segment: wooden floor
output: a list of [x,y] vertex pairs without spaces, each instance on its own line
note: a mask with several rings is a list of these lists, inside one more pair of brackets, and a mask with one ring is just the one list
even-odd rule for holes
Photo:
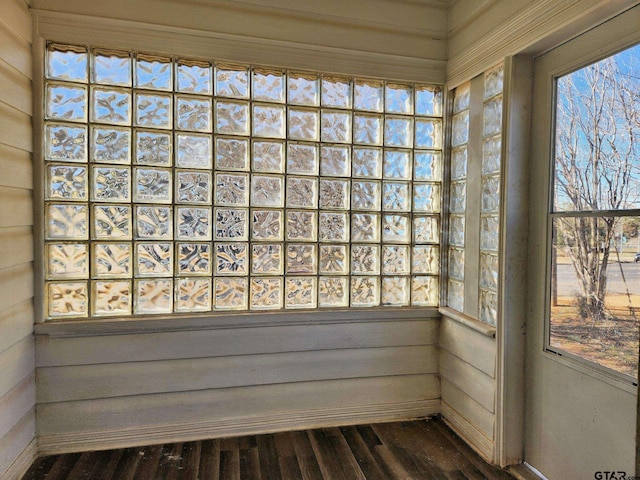
[[97,452],[51,456],[38,459],[22,480],[160,480],[164,479],[181,480],[367,480],[486,479],[512,479],[510,475],[485,463],[440,420],[433,420],[318,429],[313,430],[149,446]]

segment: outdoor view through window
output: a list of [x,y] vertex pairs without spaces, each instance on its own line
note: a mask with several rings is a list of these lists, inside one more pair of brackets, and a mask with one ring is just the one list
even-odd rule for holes
[[637,378],[638,348],[638,325],[640,302],[640,46],[635,46],[558,79],[556,108],[554,197],[551,218],[553,231],[551,268],[550,349],[562,351]]

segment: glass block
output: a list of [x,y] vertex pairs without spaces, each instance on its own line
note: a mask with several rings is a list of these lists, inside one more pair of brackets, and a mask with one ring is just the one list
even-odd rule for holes
[[315,106],[319,104],[320,97],[319,84],[319,79],[316,74],[308,73],[301,73],[289,72],[288,77],[288,104],[305,105]]
[[159,95],[145,94],[137,92],[135,95],[135,121],[137,126],[167,129],[172,128],[172,99],[171,95]]
[[319,169],[319,156],[317,144],[305,144],[292,142],[287,144],[287,173],[291,174],[306,175],[318,175]]
[[224,134],[249,135],[249,104],[245,102],[237,102],[216,100],[215,104],[216,132]]
[[450,185],[450,212],[455,213],[464,213],[466,209],[466,180],[461,182],[452,182]]
[[281,309],[283,306],[283,278],[251,278],[251,292],[250,307],[251,309],[260,310]]
[[499,246],[499,218],[495,215],[491,215],[489,216],[482,216],[481,221],[480,248],[486,251],[497,251]]
[[211,66],[208,62],[180,59],[177,65],[177,90],[181,92],[200,94],[211,94],[213,84]]
[[291,107],[288,111],[288,138],[296,140],[318,141],[319,133],[319,111],[314,109],[296,108]]
[[178,243],[176,246],[177,253],[176,254],[176,271],[177,275],[211,275],[212,271],[211,262],[211,243]]
[[88,317],[88,290],[86,282],[60,282],[58,283],[48,283],[47,288],[47,307],[48,317],[52,319],[70,317]]
[[173,238],[172,221],[172,207],[145,206],[136,206],[135,212],[136,238],[147,239],[161,240]]
[[188,207],[178,206],[176,209],[176,235],[178,239],[199,240],[211,240],[212,232],[211,209],[203,207]]
[[451,215],[449,221],[449,243],[454,246],[464,247],[465,237],[465,217],[458,215]]
[[317,256],[315,244],[287,244],[286,274],[317,274],[317,269],[316,256]]
[[248,67],[225,64],[217,64],[215,71],[215,94],[218,96],[238,98],[248,98],[249,94],[249,72]]
[[45,114],[47,119],[56,119],[64,121],[69,121],[86,122],[87,118],[87,87],[48,83],[46,91],[46,110]]
[[357,79],[354,83],[354,109],[361,110],[379,112],[383,112],[384,100],[384,86],[383,82],[374,80],[363,80]]
[[93,53],[93,65],[92,74],[94,83],[121,86],[131,86],[132,82],[132,64],[129,52],[114,51],[110,50],[96,49]]
[[257,175],[253,174],[251,181],[251,206],[272,207],[284,207],[284,177],[279,176],[261,175]]
[[411,86],[407,85],[393,84],[390,83],[386,85],[385,92],[385,109],[387,113],[413,114],[413,90]]
[[87,162],[87,128],[82,126],[48,123],[45,128],[45,159],[50,160],[59,160],[71,162]]
[[349,221],[347,213],[327,212],[320,212],[320,224],[319,233],[320,241],[325,242],[349,242]]
[[382,274],[408,274],[410,271],[409,246],[389,245],[382,245]]
[[138,88],[143,88],[157,90],[172,90],[173,83],[172,64],[171,58],[156,56],[139,54],[136,56],[135,77],[135,86]]
[[248,174],[237,174],[215,173],[215,194],[216,204],[228,206],[248,206],[249,202],[249,178]]
[[382,149],[378,148],[371,148],[353,147],[352,170],[352,177],[377,178],[381,178],[382,174]]
[[452,121],[452,133],[451,142],[453,147],[468,143],[469,133],[469,110],[465,110],[453,116]]
[[442,116],[443,92],[442,87],[426,86],[415,86],[415,115]]
[[385,121],[384,142],[385,146],[413,148],[413,119],[404,117],[398,117],[386,116]]
[[141,314],[162,314],[171,313],[173,309],[173,280],[169,279],[140,279],[135,281],[135,289],[134,312],[136,315]]
[[205,98],[177,95],[175,96],[176,114],[176,128],[182,130],[204,132],[212,132],[212,105],[211,100]]
[[327,76],[322,78],[322,91],[321,102],[322,106],[341,108],[351,108],[352,102],[352,95],[351,80],[346,78],[331,77]]
[[176,136],[177,151],[176,160],[176,166],[181,167],[203,169],[210,169],[212,165],[212,141],[210,135],[182,134],[178,133]]
[[88,76],[88,56],[86,48],[73,46],[53,44],[47,45],[47,53],[46,76],[47,78],[86,83]]
[[381,187],[379,182],[361,181],[352,181],[352,187],[351,202],[352,210],[358,210],[377,211],[380,209],[381,201]]
[[351,237],[353,242],[379,242],[380,238],[380,224],[379,215],[375,214],[368,214],[360,213],[358,214],[352,214],[351,225]]
[[92,277],[99,278],[121,278],[132,277],[132,248],[130,243],[95,243],[91,245],[92,249]]
[[272,102],[285,103],[285,76],[284,72],[278,70],[258,69],[254,69],[252,77],[252,96],[254,100],[259,100]]
[[127,240],[132,239],[132,218],[131,207],[127,205],[93,205],[93,238],[98,239]]
[[479,303],[480,311],[480,321],[484,322],[491,325],[496,325],[497,321],[497,295],[496,293],[484,290],[480,290],[480,299]]
[[251,270],[252,274],[261,275],[282,275],[283,271],[283,263],[282,244],[258,244],[254,243],[252,246],[252,253]]
[[172,203],[172,176],[170,170],[147,168],[134,168],[134,201],[138,202],[159,203]]
[[74,200],[78,201],[86,200],[88,195],[87,180],[87,167],[78,165],[49,165],[47,168],[47,179],[46,198],[57,200]]
[[487,99],[497,94],[502,92],[503,88],[504,67],[501,65],[498,66],[485,72],[484,77],[484,99]]
[[212,280],[208,278],[181,278],[176,281],[175,303],[174,308],[176,312],[203,312],[211,310],[212,296]]
[[47,278],[58,279],[79,279],[88,278],[89,274],[89,266],[87,245],[83,244],[46,244]]
[[349,303],[349,290],[348,277],[343,277],[336,276],[332,277],[319,277],[318,282],[318,305],[321,307],[348,307]]
[[315,241],[317,237],[317,232],[318,228],[317,223],[317,216],[316,212],[295,211],[289,210],[286,214],[286,236],[288,241]]
[[275,141],[252,141],[252,169],[255,172],[270,173],[284,173],[284,143]]
[[252,240],[278,241],[282,241],[284,236],[283,217],[283,212],[270,210],[252,210],[251,215],[252,221],[251,230]]
[[383,177],[386,179],[390,179],[411,180],[412,170],[411,151],[407,150],[395,150],[385,149],[384,156]]
[[74,205],[48,204],[46,207],[46,237],[49,239],[80,240],[86,240],[88,237],[88,207],[85,205]]
[[389,306],[405,306],[409,305],[410,297],[409,277],[401,276],[396,276],[394,277],[383,277],[381,285],[381,299],[382,305]]
[[345,275],[349,273],[349,264],[348,245],[321,245],[319,252],[319,269],[321,274],[338,274]]
[[286,199],[287,207],[300,208],[317,208],[318,198],[318,180],[311,178],[289,177],[287,179],[287,184]]
[[440,212],[441,192],[440,184],[436,183],[426,183],[422,184],[414,184],[414,191],[413,208],[414,212],[436,213]]
[[407,212],[411,210],[410,184],[406,183],[401,183],[383,182],[382,207],[384,211],[390,211]]
[[350,205],[349,193],[350,191],[350,180],[324,179],[320,179],[319,205],[321,209],[327,209],[348,210]]
[[102,128],[92,127],[91,132],[91,142],[92,162],[107,163],[127,164],[131,163],[131,133],[129,129],[125,128]]
[[432,148],[439,149],[442,145],[442,121],[439,119],[421,119],[419,118],[415,120],[415,148]]
[[382,239],[384,242],[405,243],[409,243],[411,239],[410,221],[408,215],[383,215],[382,219],[383,223],[382,228]]
[[449,277],[458,280],[462,281],[464,279],[465,265],[465,253],[464,249],[458,248],[449,248],[448,271]]
[[454,98],[454,106],[453,110],[455,114],[456,113],[469,108],[470,100],[470,81],[460,86],[455,89]]
[[201,204],[211,204],[212,180],[211,173],[198,171],[179,171],[176,171],[176,199],[178,203]]
[[215,275],[247,275],[249,268],[249,260],[247,255],[248,247],[246,243],[215,243],[216,260]]
[[215,150],[216,154],[216,169],[233,170],[245,171],[249,170],[249,140],[243,139],[217,137]]
[[252,124],[253,126],[253,135],[258,137],[277,138],[285,138],[286,132],[285,107],[269,105],[253,104]]
[[380,293],[379,278],[374,276],[369,276],[355,277],[351,277],[351,307],[372,307],[380,305]]
[[440,229],[438,216],[416,216],[413,217],[413,239],[414,243],[439,243]]
[[383,120],[382,115],[362,114],[355,114],[353,121],[353,142],[359,144],[378,145],[382,145],[382,130]]
[[483,142],[482,174],[485,175],[493,173],[500,173],[501,157],[501,136],[497,135],[486,139]]
[[342,143],[351,143],[351,115],[349,112],[325,110],[322,110],[321,119],[321,139],[323,142]]
[[158,166],[167,166],[171,165],[172,159],[172,139],[170,134],[164,133],[137,130],[135,134],[136,142],[136,155],[135,160],[137,164],[153,165]]
[[135,270],[135,275],[147,277],[165,277],[173,275],[173,243],[136,243]]
[[130,281],[91,281],[92,295],[92,315],[97,317],[112,316],[127,316],[131,315],[132,309],[132,294]]
[[91,121],[101,123],[121,125],[130,125],[131,121],[131,94],[129,90],[101,87],[91,87]]
[[380,246],[376,245],[351,245],[351,274],[359,274],[380,275]]
[[483,123],[484,127],[483,131],[485,136],[496,134],[500,132],[502,128],[502,96],[498,96],[488,101],[484,104],[483,117]]
[[243,209],[215,208],[215,223],[214,238],[226,240],[244,241],[248,240],[248,209]]
[[460,312],[464,312],[464,283],[453,280],[449,280],[448,282],[447,303],[449,307]]
[[483,213],[498,212],[500,205],[500,177],[495,176],[493,177],[482,177],[482,189],[481,210]]
[[467,146],[462,147],[451,150],[451,180],[458,180],[466,178],[467,174],[467,163],[468,165]]
[[215,310],[245,310],[248,306],[248,278],[214,278],[215,292]]
[[411,273],[416,274],[423,274],[438,275],[440,272],[440,248],[436,245],[417,245],[412,249],[411,256]]
[[315,277],[291,277],[289,278],[285,278],[285,308],[289,309],[310,308],[316,308],[317,304],[317,282]]
[[130,192],[130,169],[125,167],[92,167],[92,185],[91,192],[93,201],[116,202],[129,202],[131,197]]
[[321,148],[321,154],[320,171],[322,176],[336,176],[343,177],[350,176],[351,168],[350,164],[351,154],[351,148],[347,146],[323,146]]
[[420,151],[416,151],[414,154],[414,180],[421,181],[440,181],[442,178],[442,155],[440,152]]
[[497,291],[498,285],[499,265],[498,256],[482,253],[480,255],[480,286],[486,289]]
[[437,306],[439,302],[439,286],[438,277],[434,276],[417,276],[412,278],[412,306]]

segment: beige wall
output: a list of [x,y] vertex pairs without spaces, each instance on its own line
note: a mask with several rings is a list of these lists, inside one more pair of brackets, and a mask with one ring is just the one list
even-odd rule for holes
[[32,66],[31,43],[31,20],[27,5],[21,0],[0,0],[0,99],[0,393],[0,477],[6,472],[23,451],[28,462],[31,458],[35,425],[34,341],[33,336],[33,224],[32,201],[32,133],[31,120],[32,110],[31,87]]

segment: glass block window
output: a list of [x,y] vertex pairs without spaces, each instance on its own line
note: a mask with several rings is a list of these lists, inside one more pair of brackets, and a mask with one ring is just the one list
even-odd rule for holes
[[49,320],[194,312],[394,306],[436,306],[438,302],[439,239],[442,157],[442,91],[440,87],[164,56],[152,54],[48,43],[45,62],[44,127],[46,315]]

